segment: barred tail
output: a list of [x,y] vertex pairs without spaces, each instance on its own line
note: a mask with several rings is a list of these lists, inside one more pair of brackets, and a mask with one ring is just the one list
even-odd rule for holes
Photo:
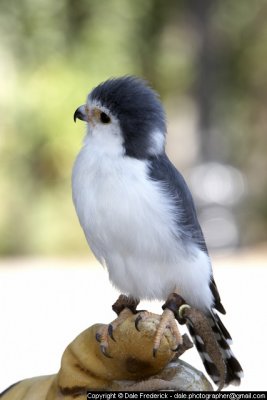
[[234,385],[239,385],[242,377],[243,377],[243,371],[241,366],[231,350],[230,345],[232,343],[232,339],[229,333],[223,324],[219,316],[214,311],[213,318],[210,319],[211,326],[216,338],[226,364],[227,371],[225,383],[227,385],[231,384]]
[[[212,312],[207,319],[210,326],[214,334],[218,346],[209,339],[207,341],[211,343],[204,342],[198,333],[196,327],[191,324],[190,321],[187,321],[187,326],[207,372],[215,384],[219,386],[218,391],[230,384],[235,385],[239,385],[243,375],[243,371],[241,366],[231,350],[229,344],[231,344],[231,336],[216,313]],[[209,347],[209,351],[207,351],[208,345]]]

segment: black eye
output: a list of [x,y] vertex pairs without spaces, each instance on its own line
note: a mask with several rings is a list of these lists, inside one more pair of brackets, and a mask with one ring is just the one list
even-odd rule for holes
[[105,124],[106,124],[110,123],[111,119],[110,118],[106,113],[102,112],[100,114],[100,121]]

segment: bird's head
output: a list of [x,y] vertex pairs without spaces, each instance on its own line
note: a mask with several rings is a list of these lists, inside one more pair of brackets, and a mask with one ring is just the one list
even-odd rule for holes
[[87,135],[95,138],[99,144],[114,149],[128,156],[140,159],[145,159],[151,156],[160,154],[164,152],[166,128],[165,115],[163,108],[157,94],[148,86],[146,82],[138,78],[128,76],[125,77],[107,80],[96,87],[89,93],[86,104],[79,107],[74,114],[74,120],[79,119],[87,122]]

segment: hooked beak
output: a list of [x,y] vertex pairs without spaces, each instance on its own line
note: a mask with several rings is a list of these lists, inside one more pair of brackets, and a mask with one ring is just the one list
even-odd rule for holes
[[86,111],[86,107],[87,106],[83,105],[79,107],[78,107],[75,112],[73,118],[75,123],[77,118],[81,120],[86,121],[88,120],[88,117]]

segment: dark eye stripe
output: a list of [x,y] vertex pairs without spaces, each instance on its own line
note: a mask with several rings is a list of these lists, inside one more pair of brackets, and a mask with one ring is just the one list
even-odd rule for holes
[[102,112],[100,114],[100,121],[105,124],[110,123],[111,119],[110,118],[106,113]]

